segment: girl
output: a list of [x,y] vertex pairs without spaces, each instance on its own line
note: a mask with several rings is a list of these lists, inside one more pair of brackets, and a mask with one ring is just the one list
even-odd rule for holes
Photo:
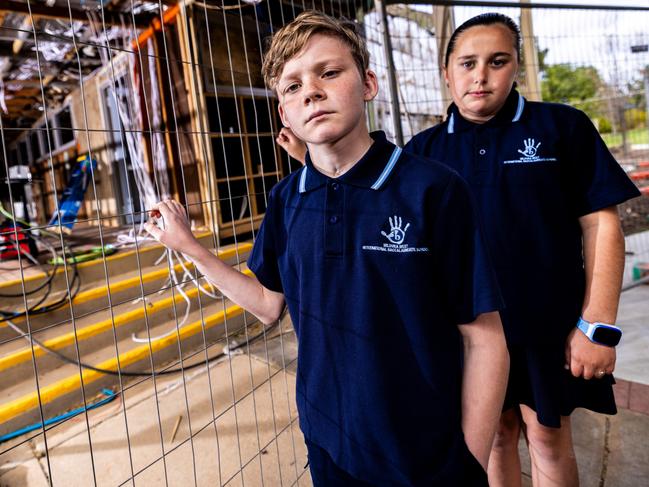
[[622,333],[615,323],[624,263],[624,241],[615,205],[640,194],[614,159],[585,113],[564,105],[528,102],[514,88],[520,60],[520,30],[508,16],[491,13],[469,19],[454,32],[446,49],[444,75],[453,99],[446,121],[415,136],[404,149],[444,162],[459,172],[469,183],[478,201],[488,241],[505,300],[505,310],[501,313],[511,358],[509,381],[503,412],[488,467],[490,485],[514,487],[522,484],[517,442],[523,429],[531,455],[534,486],[578,486],[578,474],[572,442],[570,414],[578,406],[609,415],[617,412],[612,389],[616,345]]

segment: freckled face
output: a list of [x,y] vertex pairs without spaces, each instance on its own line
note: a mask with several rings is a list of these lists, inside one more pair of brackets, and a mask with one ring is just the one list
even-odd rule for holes
[[476,123],[484,123],[495,115],[503,106],[518,74],[518,63],[516,50],[514,46],[514,35],[504,26],[500,24],[471,27],[459,35],[444,74],[454,102],[464,118]]
[[368,69],[363,79],[348,46],[335,37],[321,34],[314,34],[301,52],[286,63],[278,80],[276,87],[280,103],[279,110],[282,121],[285,126],[291,128],[297,137],[310,144],[321,144],[334,143],[345,137],[355,137],[365,126],[365,102],[374,98],[378,89],[375,74]]

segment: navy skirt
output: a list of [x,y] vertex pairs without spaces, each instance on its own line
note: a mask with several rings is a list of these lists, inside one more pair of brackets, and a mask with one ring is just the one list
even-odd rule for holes
[[503,410],[506,411],[524,403],[536,412],[539,423],[549,427],[560,427],[560,416],[569,416],[575,408],[585,408],[602,414],[616,414],[617,410],[612,386],[615,382],[611,375],[607,375],[600,379],[596,378],[588,380],[574,377],[569,370],[564,369],[565,359],[563,343],[556,346],[546,345],[537,347],[529,346],[509,346],[510,366],[509,380]]

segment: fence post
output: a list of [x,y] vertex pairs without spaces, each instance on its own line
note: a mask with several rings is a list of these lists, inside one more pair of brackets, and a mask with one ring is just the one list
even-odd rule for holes
[[646,66],[644,70],[643,70],[645,102],[645,111],[647,127],[647,131],[649,132],[649,66]]
[[[521,6],[521,26],[522,38],[523,58],[525,61],[525,85],[527,98],[532,101],[541,101],[541,93],[538,74],[538,54],[535,41],[531,8]],[[529,4],[531,0],[520,0],[520,4]]]
[[382,27],[383,39],[383,46],[385,53],[387,65],[387,71],[390,95],[392,102],[392,115],[395,133],[395,141],[397,145],[402,147],[404,144],[402,127],[401,122],[401,114],[394,62],[390,34],[384,0],[376,0],[375,4],[379,12]]
[[455,29],[454,15],[452,6],[444,6],[437,5],[433,6],[434,32],[437,44],[440,82],[441,95],[444,102],[444,108],[452,101],[449,89],[444,80],[443,69],[445,62],[445,52],[450,36]]

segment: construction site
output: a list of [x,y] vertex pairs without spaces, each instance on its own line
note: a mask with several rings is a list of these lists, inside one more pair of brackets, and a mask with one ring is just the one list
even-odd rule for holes
[[[615,392],[619,414],[609,417],[581,410],[574,414],[575,442],[583,487],[642,486],[649,476],[649,255],[649,6],[634,2],[539,4],[533,2],[314,0],[4,0],[0,6],[0,486],[236,485],[259,486],[312,485],[295,403],[297,343],[288,313],[268,327],[225,297],[180,253],[167,250],[143,230],[151,209],[161,200],[172,198],[183,204],[199,242],[228,264],[250,275],[246,263],[266,211],[270,189],[301,166],[275,142],[281,125],[276,94],[265,86],[260,69],[268,36],[310,8],[356,21],[363,29],[379,84],[379,96],[368,104],[367,124],[401,147],[417,132],[443,121],[451,99],[440,68],[450,34],[464,19],[497,9],[520,24],[523,40],[518,90],[528,100],[567,103],[587,112],[612,153],[643,195],[617,207],[626,239],[626,264],[618,322],[626,334],[618,349]],[[531,487],[529,457],[523,457],[524,479]],[[568,83],[584,75],[593,91],[578,91],[585,83]]]

